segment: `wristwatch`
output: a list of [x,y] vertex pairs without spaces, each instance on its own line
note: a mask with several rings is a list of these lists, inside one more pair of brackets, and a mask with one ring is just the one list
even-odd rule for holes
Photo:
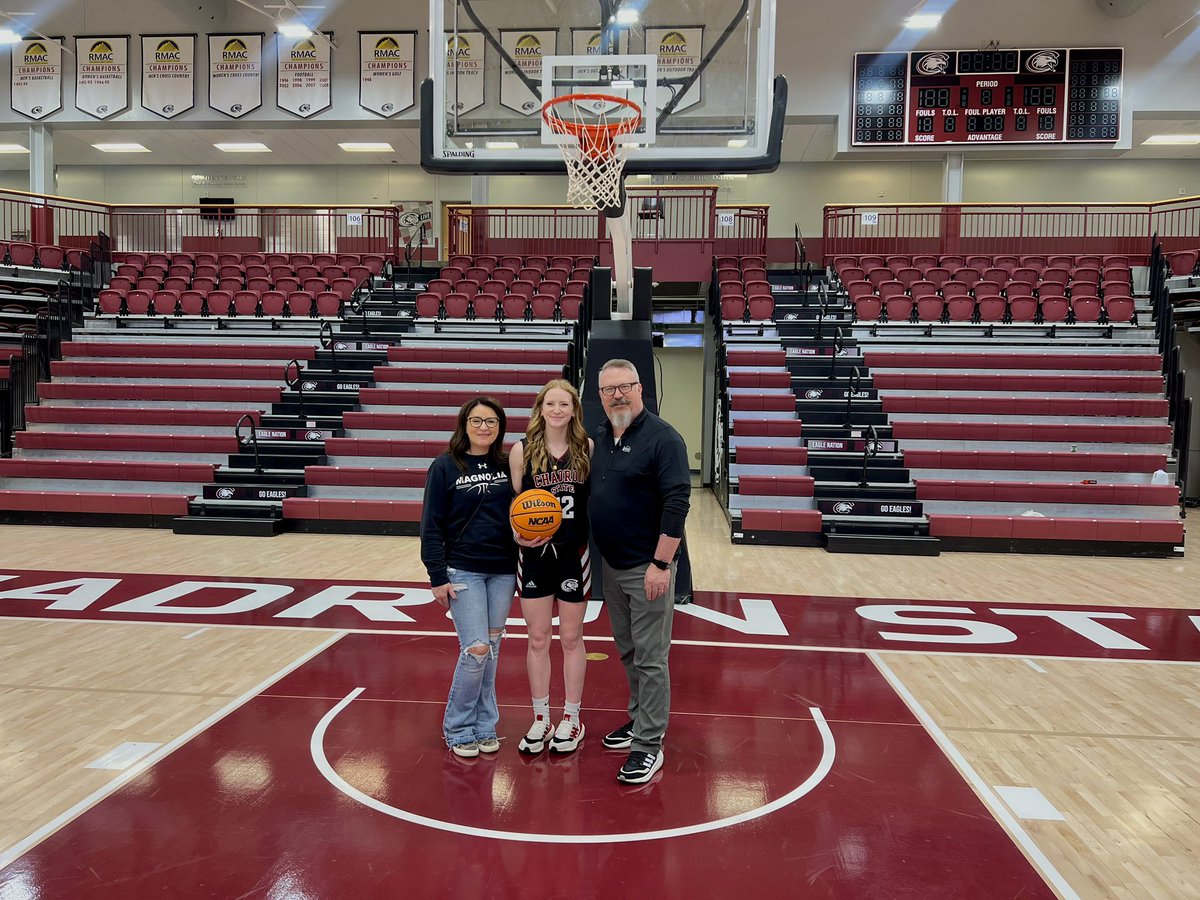
[[650,561],[652,565],[661,570],[669,570],[672,563],[654,558]]

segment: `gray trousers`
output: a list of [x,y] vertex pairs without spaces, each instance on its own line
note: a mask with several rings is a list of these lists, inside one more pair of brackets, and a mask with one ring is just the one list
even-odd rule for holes
[[670,679],[668,663],[673,617],[676,567],[672,565],[666,594],[653,601],[646,600],[644,581],[647,565],[622,571],[603,563],[604,596],[616,645],[629,682],[628,714],[634,724],[632,749],[656,754],[662,746],[668,722],[670,703]]

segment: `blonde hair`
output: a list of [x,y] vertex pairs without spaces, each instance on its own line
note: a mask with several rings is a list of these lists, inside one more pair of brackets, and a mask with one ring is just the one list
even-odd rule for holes
[[576,471],[579,481],[586,481],[590,471],[590,460],[588,436],[583,424],[581,403],[577,389],[566,380],[556,379],[547,383],[537,394],[526,431],[525,446],[525,458],[532,473],[549,472],[551,461],[545,438],[545,422],[541,409],[545,398],[550,390],[561,389],[570,395],[573,405],[573,416],[567,427],[567,436],[569,463]]

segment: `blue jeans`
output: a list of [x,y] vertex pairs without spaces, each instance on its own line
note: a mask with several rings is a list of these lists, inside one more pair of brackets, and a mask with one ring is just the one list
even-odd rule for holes
[[[515,592],[516,574],[493,575],[448,569],[451,584],[465,585],[455,591],[457,598],[450,601],[450,610],[460,645],[460,650],[449,694],[443,725],[444,736],[449,747],[495,737],[499,716],[495,692],[496,675],[500,642]],[[481,654],[469,652],[472,647],[486,647],[488,652]]]

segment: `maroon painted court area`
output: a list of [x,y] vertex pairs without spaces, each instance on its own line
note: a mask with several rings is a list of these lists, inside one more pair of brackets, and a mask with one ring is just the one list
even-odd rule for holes
[[[1093,607],[1070,604],[948,602],[698,591],[693,605],[679,608],[673,635],[680,641],[708,641],[868,650],[905,650],[1139,660],[1200,661],[1200,609]],[[450,632],[451,624],[425,584],[375,581],[341,582],[310,580],[46,572],[0,569],[0,616],[316,628],[408,632]],[[601,602],[594,602],[585,634],[609,635]],[[515,618],[509,628],[520,633],[523,624]]]
[[[625,754],[603,750],[599,736],[624,721],[624,677],[614,656],[589,663],[585,718],[589,736],[575,755],[524,758],[514,749],[529,715],[523,704],[502,708],[503,749],[493,758],[459,761],[440,744],[440,718],[457,645],[451,637],[351,633],[90,809],[0,872],[0,896],[345,898],[350,897],[719,897],[970,898],[1055,896],[863,653],[684,645],[672,648],[673,699],[665,768],[647,786],[622,786],[613,778]],[[348,693],[365,689],[333,719],[318,746],[344,781],[385,806],[443,824],[433,828],[366,806],[331,785],[314,762],[313,735],[320,722]],[[637,835],[747,814],[786,795],[816,772],[825,758],[828,771],[807,793],[770,814],[712,831],[648,840]],[[498,694],[510,703],[526,696],[522,640],[509,640],[503,649]],[[566,843],[540,843],[521,838],[531,833],[578,835]],[[511,832],[508,838],[460,833],[467,828]],[[821,737],[813,708],[827,721],[833,745]],[[589,842],[590,836],[624,834],[620,841]]]

